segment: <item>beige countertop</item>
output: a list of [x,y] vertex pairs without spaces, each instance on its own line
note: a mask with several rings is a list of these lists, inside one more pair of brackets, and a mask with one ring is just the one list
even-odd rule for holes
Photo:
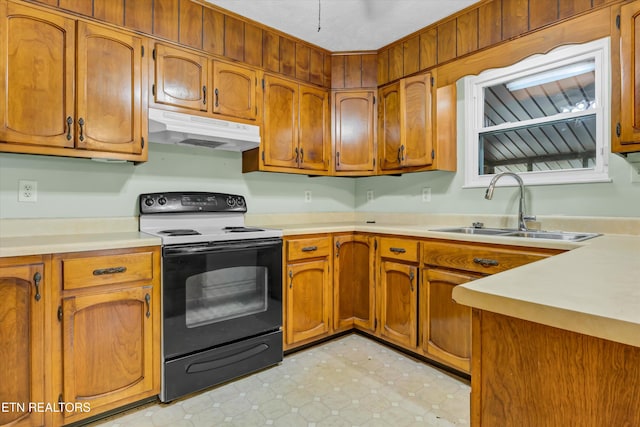
[[[433,229],[466,224],[454,216],[410,218],[397,221],[397,215],[379,215],[375,223],[367,223],[371,215],[364,217],[349,217],[341,222],[339,215],[328,216],[330,222],[322,222],[323,216],[317,214],[303,223],[291,223],[286,216],[253,217],[250,225],[261,225],[282,229],[285,236],[354,231],[518,246],[563,249],[568,252],[530,264],[455,287],[453,298],[461,304],[568,330],[640,347],[640,239],[637,219],[617,220],[596,219],[595,222],[586,221],[573,231],[586,230],[604,232],[603,236],[577,243],[510,237],[466,235],[433,231]],[[137,218],[119,218],[117,219],[3,220],[0,226],[0,257],[161,245],[160,239],[137,231]],[[556,219],[561,225],[574,224],[575,220]],[[504,222],[496,222],[486,226],[507,226]]]

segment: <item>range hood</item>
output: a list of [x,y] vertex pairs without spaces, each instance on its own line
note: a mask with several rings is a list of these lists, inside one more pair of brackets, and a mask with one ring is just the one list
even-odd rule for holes
[[202,146],[210,148],[231,151],[244,151],[258,147],[260,143],[260,131],[258,126],[238,123],[222,120],[151,108],[149,108],[149,141],[157,143]]

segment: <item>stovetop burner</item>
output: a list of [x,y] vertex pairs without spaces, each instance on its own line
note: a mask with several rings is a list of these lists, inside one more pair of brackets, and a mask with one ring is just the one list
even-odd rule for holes
[[195,230],[191,229],[174,229],[172,230],[165,230],[158,232],[161,234],[168,236],[182,236],[197,235],[201,235],[201,233]]

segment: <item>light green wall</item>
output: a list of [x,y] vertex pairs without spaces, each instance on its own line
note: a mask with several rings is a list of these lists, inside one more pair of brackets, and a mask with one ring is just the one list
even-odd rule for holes
[[[198,147],[180,147],[171,145],[151,144],[149,150],[149,161],[140,165],[99,163],[92,160],[12,154],[0,154],[0,218],[71,217],[112,217],[137,215],[137,198],[140,193],[160,191],[182,190],[224,192],[245,195],[250,213],[292,212],[353,212],[354,206],[355,180],[347,178],[319,177],[313,178],[302,175],[257,172],[242,174],[241,154]],[[38,182],[38,201],[34,203],[17,202],[18,184],[19,179],[34,180]],[[304,203],[304,193],[307,189],[312,192],[312,203]]]
[[[517,188],[497,188],[492,201],[483,199],[484,189],[462,189],[463,181],[463,86],[458,84],[458,172],[431,172],[408,174],[398,177],[342,178],[266,173],[241,174],[241,154],[202,148],[151,144],[148,162],[139,165],[98,163],[90,160],[9,154],[0,154],[0,218],[67,217],[108,217],[137,215],[136,201],[139,193],[178,190],[212,191],[242,194],[247,197],[250,213],[304,212],[377,212],[515,214],[517,210]],[[540,215],[640,217],[640,183],[631,183],[631,166],[619,156],[611,154],[609,166],[612,182],[604,183],[527,187],[528,213]],[[16,200],[19,179],[37,180],[38,184],[38,203],[21,203]],[[422,187],[431,187],[431,202],[422,202]],[[312,191],[312,203],[304,203],[305,190]],[[374,190],[374,201],[366,201],[367,190]]]
[[[501,214],[516,215],[518,208],[518,191],[517,187],[497,188],[492,200],[484,200],[484,188],[462,188],[464,181],[464,85],[460,81],[457,86],[458,164],[456,173],[437,171],[407,174],[397,177],[374,177],[357,179],[356,188],[356,211],[368,212],[456,213]],[[632,167],[622,157],[611,154],[609,161],[609,172],[612,182],[584,184],[534,186],[526,187],[527,213],[538,215],[640,217],[640,183],[631,183]],[[422,191],[423,187],[431,187],[431,202],[422,202]],[[374,190],[374,199],[368,202],[365,195],[368,190]]]

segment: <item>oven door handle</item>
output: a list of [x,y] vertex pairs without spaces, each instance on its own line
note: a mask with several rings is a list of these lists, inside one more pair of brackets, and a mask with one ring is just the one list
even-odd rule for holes
[[255,241],[231,242],[215,244],[211,245],[207,244],[199,245],[175,247],[165,247],[163,250],[163,256],[176,256],[192,254],[213,253],[225,251],[233,251],[249,249],[263,248],[271,246],[275,246],[281,244],[281,239],[264,239],[266,240]]

